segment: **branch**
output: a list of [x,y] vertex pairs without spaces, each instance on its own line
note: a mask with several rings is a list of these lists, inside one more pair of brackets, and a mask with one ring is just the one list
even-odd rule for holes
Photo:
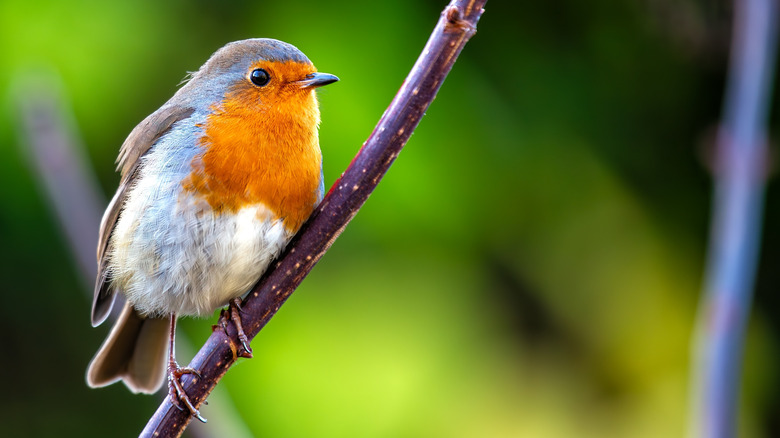
[[[465,44],[474,33],[486,0],[452,0],[441,16],[421,55],[397,94],[362,148],[342,175],[334,184],[325,198],[279,258],[269,269],[250,293],[242,306],[242,321],[247,336],[251,339],[261,330],[329,248],[362,206],[395,159],[420,121]],[[189,365],[200,373],[202,379],[188,373],[182,379],[182,383],[191,401],[198,408],[236,360],[236,352],[224,330],[215,330]],[[188,412],[177,408],[166,397],[140,435],[144,437],[179,437],[192,418]],[[230,334],[235,340],[235,330],[233,324],[227,324]]]
[[778,7],[776,0],[736,0],[731,58],[722,121],[718,141],[718,154],[710,245],[705,277],[705,288],[697,323],[697,356],[693,362],[694,369],[693,406],[690,429],[690,436],[711,438],[736,436],[737,406],[744,339],[751,304],[759,251],[766,172],[766,129],[776,51]]

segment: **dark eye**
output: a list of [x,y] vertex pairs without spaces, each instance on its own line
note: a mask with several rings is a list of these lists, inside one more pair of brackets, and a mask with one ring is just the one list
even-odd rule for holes
[[270,76],[266,70],[262,69],[254,69],[250,74],[250,79],[252,83],[258,86],[265,86],[270,80]]

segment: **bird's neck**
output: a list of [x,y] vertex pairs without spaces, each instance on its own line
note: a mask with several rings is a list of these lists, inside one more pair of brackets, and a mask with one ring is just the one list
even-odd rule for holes
[[183,182],[184,188],[204,198],[215,212],[235,212],[245,206],[263,204],[278,218],[284,219],[285,227],[292,233],[296,232],[308,217],[318,201],[322,159],[318,141],[317,126],[319,122],[319,111],[313,94],[301,97],[301,101],[286,102],[281,105],[272,105],[260,112],[238,105],[232,108],[228,101],[218,110],[209,115],[206,122],[202,127],[204,134],[200,142],[205,151],[194,159],[192,164],[193,172]]

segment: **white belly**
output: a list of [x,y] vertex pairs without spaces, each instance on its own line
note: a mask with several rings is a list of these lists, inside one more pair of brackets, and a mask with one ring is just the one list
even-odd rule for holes
[[115,227],[109,254],[109,270],[113,283],[142,314],[156,316],[170,314],[206,316],[232,299],[247,292],[292,237],[280,220],[272,220],[273,214],[263,205],[245,206],[235,213],[227,212],[215,215],[206,202],[180,192],[180,184],[170,185],[168,193],[159,180],[150,182],[152,193],[145,190],[143,181],[133,190]]

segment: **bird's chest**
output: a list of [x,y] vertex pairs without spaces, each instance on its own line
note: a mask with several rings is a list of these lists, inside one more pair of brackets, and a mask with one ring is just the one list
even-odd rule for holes
[[166,195],[152,200],[142,195],[146,184],[143,180],[128,199],[126,211],[117,223],[111,253],[112,276],[130,301],[142,313],[159,315],[173,313],[195,315],[207,315],[230,300],[247,292],[287,243],[293,234],[262,204],[244,206],[236,211],[216,213],[204,200],[181,190],[173,203]]
[[236,111],[209,115],[199,141],[203,151],[193,158],[189,175],[181,182],[184,190],[205,201],[217,213],[234,213],[248,205],[264,205],[274,216],[283,220],[288,230],[293,233],[297,231],[321,199],[322,169],[322,160],[315,128],[305,126],[296,118],[249,115]]
[[321,198],[321,159],[316,138],[308,143],[280,135],[271,136],[253,131],[230,130],[215,121],[175,128],[146,155],[113,233],[109,256],[109,269],[114,282],[141,313],[158,315],[170,313],[206,315],[236,297],[248,291],[308,217]]

